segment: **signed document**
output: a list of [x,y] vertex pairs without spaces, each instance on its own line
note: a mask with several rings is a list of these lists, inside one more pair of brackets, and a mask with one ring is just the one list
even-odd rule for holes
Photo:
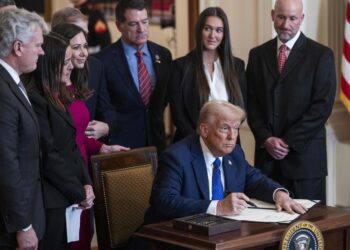
[[[255,199],[249,199],[256,207],[250,206],[241,213],[241,214],[233,216],[223,216],[227,218],[240,221],[263,222],[280,223],[284,223],[288,224],[299,217],[301,215],[296,213],[294,214],[290,214],[284,211],[278,212],[276,209],[274,204],[269,203],[265,202]],[[303,199],[295,199],[296,202],[300,203],[305,206],[308,210],[319,202],[315,201]]]

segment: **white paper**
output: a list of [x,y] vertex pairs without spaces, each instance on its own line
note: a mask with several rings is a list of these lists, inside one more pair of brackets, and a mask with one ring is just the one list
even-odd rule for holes
[[78,241],[79,239],[80,223],[80,219],[82,211],[78,204],[75,204],[71,206],[66,208],[66,222],[67,236],[67,240],[68,244],[70,242]]
[[[266,202],[256,199],[253,198],[249,200],[254,203],[254,204],[258,206],[258,208],[268,208],[275,209],[275,204],[270,203]],[[306,199],[295,199],[293,200],[301,204],[308,209],[315,205],[315,204],[319,203],[319,201],[315,201]]]
[[[260,222],[281,223],[289,223],[294,220],[301,215],[296,213],[294,214],[290,214],[284,211],[279,212],[275,209],[275,205],[268,203],[255,199],[250,199],[251,203],[252,202],[259,207],[257,208],[251,208],[249,207],[242,212],[241,214],[233,216],[224,216],[224,217],[235,220],[244,221]],[[313,201],[304,199],[295,199],[295,201],[301,204],[308,209],[317,204],[317,201]]]

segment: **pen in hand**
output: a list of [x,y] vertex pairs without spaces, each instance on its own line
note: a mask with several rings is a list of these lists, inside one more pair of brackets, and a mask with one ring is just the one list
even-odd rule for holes
[[258,206],[254,203],[250,201],[246,201],[247,204],[255,208],[258,208]]

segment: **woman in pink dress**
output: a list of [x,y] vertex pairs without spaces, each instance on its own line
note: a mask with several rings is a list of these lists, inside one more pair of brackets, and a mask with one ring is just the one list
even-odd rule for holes
[[[90,120],[89,110],[84,102],[95,93],[88,88],[88,82],[89,70],[86,62],[88,54],[87,49],[88,48],[85,31],[81,28],[72,24],[60,24],[55,26],[52,30],[66,38],[69,42],[72,50],[72,63],[74,67],[71,73],[70,81],[66,83],[66,87],[71,96],[72,100],[68,108],[71,114],[76,130],[76,142],[84,159],[87,168],[89,165],[89,156],[100,153],[106,153],[124,150],[129,150],[129,148],[117,145],[107,145],[100,142],[93,138],[89,138],[84,134]],[[90,250],[90,242],[91,244],[93,226],[91,214],[90,210],[84,210],[81,215],[80,236],[79,240],[70,244],[71,249],[76,250]]]

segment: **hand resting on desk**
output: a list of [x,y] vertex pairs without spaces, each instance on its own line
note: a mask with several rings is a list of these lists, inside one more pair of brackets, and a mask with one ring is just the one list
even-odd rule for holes
[[[227,216],[228,215],[238,215],[248,207],[248,203],[251,199],[243,193],[231,193],[221,200],[217,203],[217,215]],[[290,195],[284,191],[280,190],[275,193],[275,202],[276,210],[279,211],[285,210],[287,212],[291,214],[296,213],[300,214],[304,214],[307,210],[304,206],[298,203],[288,196]]]
[[304,206],[299,203],[298,203],[291,198],[289,196],[285,191],[280,190],[275,193],[275,197],[274,198],[277,211],[281,211],[284,210],[289,213],[292,214],[296,212],[296,213],[300,214],[304,214],[307,210]]

